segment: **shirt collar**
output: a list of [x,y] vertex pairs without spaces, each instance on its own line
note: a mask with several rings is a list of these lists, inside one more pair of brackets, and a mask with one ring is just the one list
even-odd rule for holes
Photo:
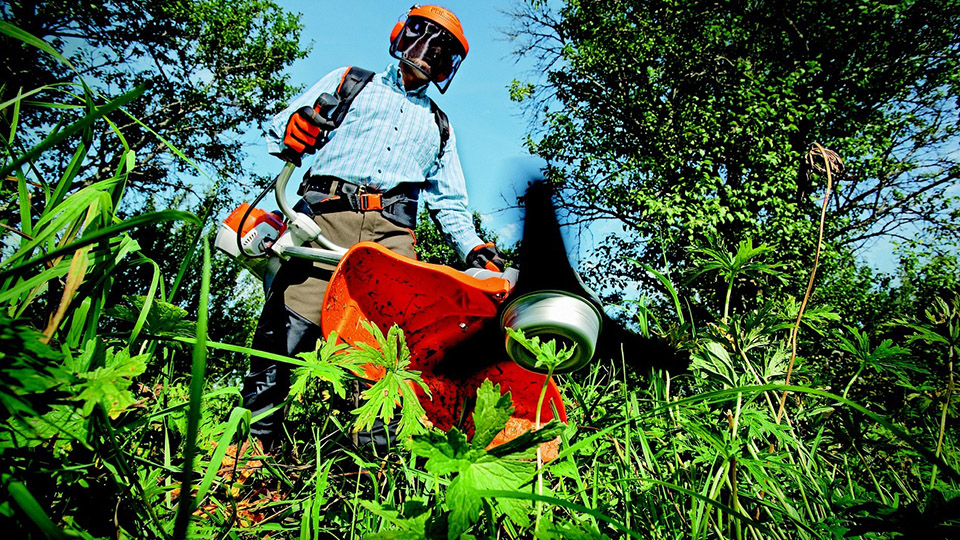
[[404,86],[399,64],[390,64],[387,68],[384,74],[384,78],[389,81],[398,89],[403,93],[419,97],[423,97],[425,96],[430,83],[429,82],[416,89],[408,92]]

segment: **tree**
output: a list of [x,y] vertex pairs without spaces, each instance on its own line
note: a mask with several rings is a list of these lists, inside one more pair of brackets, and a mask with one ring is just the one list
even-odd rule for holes
[[[441,230],[430,216],[429,212],[425,210],[419,214],[415,231],[416,241],[415,247],[418,260],[431,263],[444,265],[459,269],[465,269],[465,264],[445,238]],[[474,226],[477,233],[482,239],[498,244],[499,238],[495,233],[485,230],[479,213],[474,212],[473,217]],[[515,258],[516,246],[509,246],[497,245],[509,267]]]
[[[120,215],[140,214],[158,208],[188,208],[207,218],[205,233],[216,230],[215,217],[233,208],[236,193],[228,188],[246,175],[242,169],[244,132],[255,128],[295,93],[283,71],[293,60],[305,56],[298,43],[301,29],[297,16],[284,12],[273,1],[253,0],[179,2],[170,0],[66,2],[16,0],[0,4],[0,17],[24,32],[44,40],[68,59],[69,65],[23,41],[0,33],[2,48],[0,102],[38,89],[33,106],[5,107],[0,114],[0,125],[16,135],[10,157],[34,146],[51,131],[77,121],[93,104],[102,104],[138,86],[147,85],[144,95],[107,116],[123,139],[118,138],[108,122],[98,122],[60,145],[61,151],[45,152],[22,171],[34,215],[50,203],[51,192],[78,146],[88,149],[66,192],[114,175],[129,148],[137,163],[124,174],[129,192]],[[221,257],[213,258],[210,338],[242,345],[247,342],[259,313],[260,295],[249,293],[256,283],[241,290],[238,265]],[[164,224],[139,228],[134,234],[142,253],[158,263],[167,290],[171,289],[181,264],[199,236],[197,226]],[[150,265],[125,266],[110,290],[109,306],[123,308],[145,293],[153,277]],[[181,279],[177,295],[170,299],[184,309],[186,320],[195,320],[199,301],[199,263],[195,260]],[[243,369],[242,354],[214,354],[211,367],[219,375],[236,377]],[[0,223],[18,226],[20,203],[0,206]],[[189,353],[178,355],[180,369],[189,359]],[[57,307],[39,301],[38,311]],[[17,182],[5,184],[17,196]],[[209,175],[208,182],[196,182],[200,174]],[[107,322],[121,328],[126,322]]]
[[[717,244],[731,248],[745,238],[773,246],[792,273],[810,267],[825,176],[809,173],[804,158],[814,142],[838,152],[848,173],[836,184],[827,213],[825,242],[828,252],[853,252],[878,236],[915,236],[917,230],[929,231],[931,240],[957,236],[958,205],[950,190],[960,176],[957,99],[960,81],[960,3],[954,0],[887,2],[862,0],[787,2],[648,0],[567,0],[554,12],[533,1],[518,6],[511,36],[517,39],[519,53],[536,57],[548,75],[540,86],[516,82],[511,93],[544,120],[542,131],[528,141],[532,151],[549,161],[552,179],[562,186],[574,220],[614,219],[623,223],[628,235],[609,238],[600,252],[611,260],[628,256],[649,263],[683,268],[690,264],[689,246]],[[609,261],[594,277],[611,277]],[[635,276],[637,266],[627,265],[619,272]]]
[[[216,180],[244,178],[242,135],[281,107],[297,90],[289,85],[283,68],[306,54],[299,47],[300,27],[298,17],[282,10],[270,0],[194,1],[155,0],[74,2],[9,0],[0,5],[0,17],[62,51],[90,87],[105,100],[144,84],[149,88],[143,97],[126,105],[128,115],[118,111],[109,116],[135,153],[138,166],[127,179],[135,194],[160,194],[168,200],[177,193],[189,190],[198,172],[189,162],[172,153],[161,137]],[[4,36],[0,40],[0,80],[4,80],[0,100],[46,86],[40,100],[60,102],[80,88],[60,84],[76,80],[72,68],[24,43]],[[108,126],[98,126],[87,141],[94,149],[76,182],[89,183],[112,173],[122,148],[116,148]],[[20,124],[31,126],[31,131],[19,131],[17,145],[27,148],[58,122],[65,122],[68,116],[82,115],[85,110],[39,107],[21,110]],[[62,170],[66,162],[38,164],[36,172]],[[13,119],[8,116],[0,120],[9,126]],[[73,152],[63,152],[64,160]]]

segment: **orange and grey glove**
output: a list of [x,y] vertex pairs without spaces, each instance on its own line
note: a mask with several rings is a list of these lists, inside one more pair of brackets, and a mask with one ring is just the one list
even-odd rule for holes
[[502,256],[493,243],[487,243],[476,246],[467,256],[466,263],[469,267],[476,268],[487,269],[496,272],[503,272],[505,268],[505,263]]
[[315,108],[304,106],[292,114],[285,129],[284,142],[285,147],[279,157],[300,167],[302,155],[306,153],[313,154],[319,146],[318,139],[322,140],[321,132],[330,130],[335,127],[332,122],[319,114]]

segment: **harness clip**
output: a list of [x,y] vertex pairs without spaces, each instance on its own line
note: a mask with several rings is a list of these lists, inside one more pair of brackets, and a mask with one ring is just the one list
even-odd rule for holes
[[382,194],[378,193],[361,193],[359,198],[360,202],[360,209],[363,211],[378,211],[383,210],[382,199]]

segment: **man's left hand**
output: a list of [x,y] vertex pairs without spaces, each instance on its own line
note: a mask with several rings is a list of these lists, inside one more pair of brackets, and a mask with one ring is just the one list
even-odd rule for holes
[[503,272],[505,268],[505,263],[502,256],[493,243],[487,243],[476,246],[467,256],[466,262],[469,267],[487,269],[496,272]]

